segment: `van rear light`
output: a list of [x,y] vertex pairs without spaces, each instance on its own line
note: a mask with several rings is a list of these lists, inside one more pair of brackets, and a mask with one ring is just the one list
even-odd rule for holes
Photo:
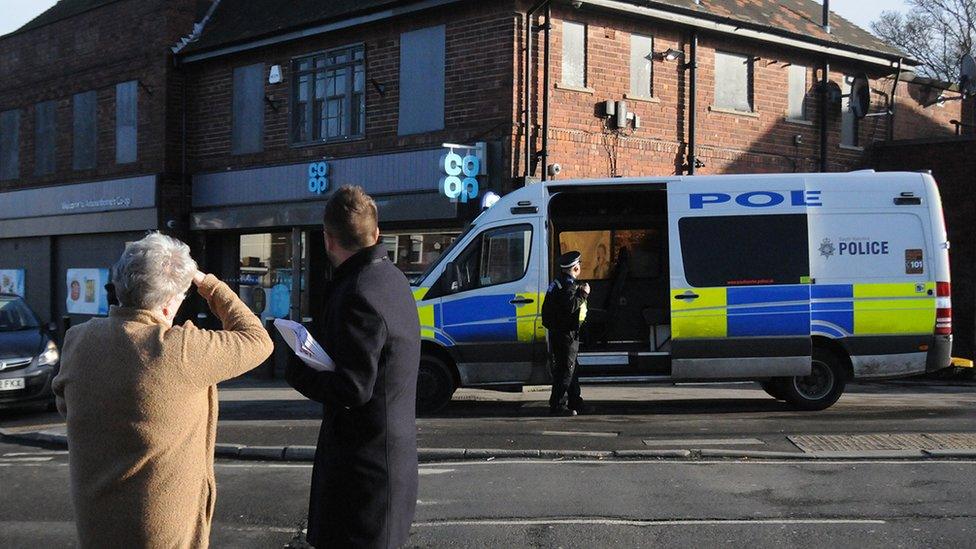
[[951,286],[949,282],[937,282],[936,295],[936,314],[935,335],[952,335],[952,316],[951,293]]

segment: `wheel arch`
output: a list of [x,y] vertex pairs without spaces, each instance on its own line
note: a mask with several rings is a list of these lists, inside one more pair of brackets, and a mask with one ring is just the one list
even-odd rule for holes
[[457,363],[450,351],[441,345],[433,341],[425,339],[421,341],[421,355],[425,354],[434,356],[442,360],[449,370],[454,381],[456,387],[461,387],[461,381],[459,372],[457,367]]
[[830,352],[836,356],[842,363],[845,369],[847,375],[847,379],[850,380],[854,378],[853,363],[849,351],[840,341],[822,336],[813,336],[812,341],[813,347],[817,347]]

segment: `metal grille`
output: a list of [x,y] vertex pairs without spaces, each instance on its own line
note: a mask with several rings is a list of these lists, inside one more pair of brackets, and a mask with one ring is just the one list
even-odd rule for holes
[[916,434],[909,433],[905,434],[874,434],[852,435],[808,435],[788,436],[789,440],[805,452],[842,451],[888,450],[932,450],[955,449],[976,449],[976,434],[968,433],[928,433]]

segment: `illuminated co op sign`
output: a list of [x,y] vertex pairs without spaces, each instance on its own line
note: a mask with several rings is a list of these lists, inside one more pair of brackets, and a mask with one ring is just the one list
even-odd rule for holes
[[308,192],[320,195],[328,190],[330,185],[329,178],[329,164],[323,161],[310,163],[308,167]]
[[442,156],[440,160],[440,167],[445,176],[441,178],[440,186],[442,191],[448,198],[466,203],[470,200],[477,198],[479,194],[479,188],[477,177],[481,169],[480,159],[473,154],[468,154],[463,157],[452,150],[450,152]]

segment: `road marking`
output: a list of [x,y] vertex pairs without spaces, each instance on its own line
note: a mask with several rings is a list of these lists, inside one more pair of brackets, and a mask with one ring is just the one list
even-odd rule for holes
[[917,460],[832,460],[816,459],[764,460],[749,459],[745,460],[706,460],[694,461],[685,459],[647,460],[605,459],[600,460],[586,459],[513,459],[509,460],[502,458],[491,462],[483,461],[462,461],[440,462],[421,466],[437,466],[444,467],[516,465],[578,465],[582,464],[648,466],[694,466],[722,464],[727,465],[841,465],[851,466],[866,465],[915,465],[938,464],[967,464],[976,465],[976,460],[935,459]]
[[654,526],[721,525],[754,525],[758,526],[771,525],[880,525],[887,524],[885,520],[873,519],[703,519],[651,520],[617,519],[591,519],[561,518],[543,519],[481,519],[414,522],[412,526],[421,527],[467,526],[528,526],[551,525],[591,525],[636,526],[643,527]]
[[68,455],[68,451],[39,451],[37,452],[25,452],[5,453],[2,457],[12,457],[35,456],[49,456]]
[[37,462],[45,462],[50,461],[54,458],[49,456],[47,457],[9,457],[0,458],[0,463],[14,463]]
[[753,438],[744,438],[742,439],[647,439],[643,440],[643,444],[647,446],[678,446],[682,448],[700,448],[704,446],[747,445],[764,445],[766,442]]
[[428,468],[424,468],[419,470],[419,475],[433,475],[450,473],[455,471],[455,469],[448,469]]
[[541,435],[556,436],[578,436],[601,437],[611,438],[620,436],[618,432],[595,432],[573,431],[542,431]]

